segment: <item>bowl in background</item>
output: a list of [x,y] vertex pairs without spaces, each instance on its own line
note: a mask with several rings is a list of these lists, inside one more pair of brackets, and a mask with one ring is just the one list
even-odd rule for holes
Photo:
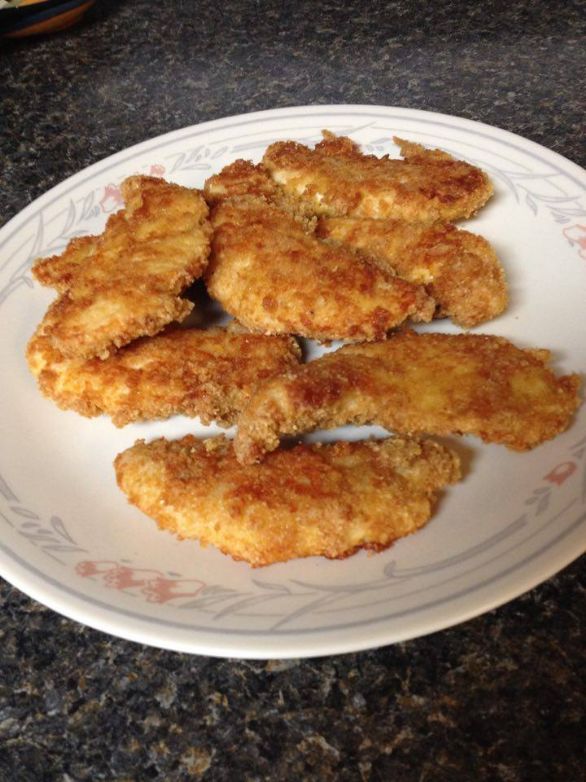
[[11,38],[18,38],[56,32],[69,28],[80,20],[88,9],[94,4],[96,0],[21,0],[17,2],[13,0],[8,4],[0,5],[0,36]]

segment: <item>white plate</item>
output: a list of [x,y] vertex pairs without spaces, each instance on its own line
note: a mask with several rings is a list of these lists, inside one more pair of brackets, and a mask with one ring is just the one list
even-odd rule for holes
[[[258,658],[308,656],[361,650],[422,635],[459,623],[512,599],[557,572],[584,551],[586,539],[586,408],[565,434],[525,455],[467,437],[458,442],[470,461],[466,480],[446,491],[435,516],[425,529],[376,556],[362,553],[341,562],[315,558],[253,570],[195,542],[178,542],[125,502],[114,481],[112,459],[137,438],[211,431],[185,418],[117,429],[105,418],[89,420],[58,409],[39,394],[23,360],[25,345],[53,295],[33,282],[28,269],[33,258],[60,251],[72,236],[101,231],[108,213],[120,207],[118,182],[134,172],[155,172],[183,185],[201,186],[205,178],[239,156],[258,160],[267,144],[287,137],[313,144],[323,128],[349,135],[377,155],[396,151],[390,139],[394,134],[444,149],[483,167],[494,180],[496,195],[478,217],[465,226],[484,234],[494,245],[506,269],[512,294],[508,313],[476,330],[505,336],[521,346],[549,347],[559,373],[586,369],[586,208],[584,171],[557,154],[507,132],[467,120],[415,110],[368,106],[318,106],[282,109],[228,118],[173,132],[125,150],[73,176],[34,202],[0,231],[0,423],[3,437],[0,455],[0,573],[21,590],[64,615],[115,635],[165,648],[214,655]],[[458,331],[443,321],[435,330]]]

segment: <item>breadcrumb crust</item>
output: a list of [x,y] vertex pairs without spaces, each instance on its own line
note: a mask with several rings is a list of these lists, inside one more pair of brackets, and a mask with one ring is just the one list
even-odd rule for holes
[[376,442],[339,442],[328,445],[304,445],[271,454],[262,465],[244,467],[236,461],[231,442],[223,437],[201,440],[189,435],[177,441],[157,440],[147,444],[142,440],[115,458],[116,481],[131,502],[156,521],[160,527],[182,538],[195,538],[205,545],[214,545],[226,554],[257,567],[307,556],[347,557],[362,548],[379,551],[423,526],[430,518],[436,493],[444,486],[460,479],[458,456],[436,442],[392,438]]
[[331,428],[347,424],[361,425],[375,423],[402,434],[473,434],[488,442],[501,443],[514,450],[523,451],[534,447],[565,430],[580,403],[578,392],[580,381],[577,375],[558,377],[546,366],[550,354],[544,350],[521,350],[502,337],[473,334],[447,334],[403,332],[378,343],[346,346],[261,385],[239,418],[235,446],[239,461],[244,464],[260,461],[265,453],[278,447],[280,436],[298,434],[320,428]]
[[106,357],[115,349],[141,336],[157,334],[168,323],[184,320],[194,305],[179,295],[201,274],[208,262],[211,228],[208,221],[208,207],[199,191],[179,186],[154,177],[134,176],[125,180],[121,187],[127,208],[111,216],[102,235],[74,241],[62,256],[36,262],[32,273],[63,292],[49,309],[42,323],[43,332],[63,355],[70,358]]
[[105,359],[67,359],[56,350],[48,338],[39,333],[34,336],[27,349],[27,360],[43,394],[54,401],[61,409],[72,409],[85,416],[92,417],[106,413],[118,427],[136,421],[168,418],[173,415],[198,416],[203,424],[214,422],[223,426],[231,426],[259,383],[296,365],[302,356],[299,346],[291,336],[276,337],[217,329],[203,330],[175,328],[154,337],[137,340]]
[[357,144],[347,137],[337,137],[328,131],[323,131],[324,139],[312,149],[293,141],[276,142],[267,148],[262,161],[275,181],[287,191],[311,204],[316,214],[331,216],[347,216],[378,219],[397,218],[412,221],[453,221],[472,216],[492,196],[492,185],[487,175],[478,168],[438,150],[430,150],[420,145],[394,137],[394,141],[399,147],[404,160],[363,154]]

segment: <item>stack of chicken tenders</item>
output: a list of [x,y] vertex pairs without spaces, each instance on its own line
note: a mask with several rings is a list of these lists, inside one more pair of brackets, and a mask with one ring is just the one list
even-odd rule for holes
[[[182,415],[237,428],[234,440],[222,436],[138,442],[115,458],[116,481],[129,500],[164,528],[257,566],[317,555],[343,559],[360,549],[381,550],[428,523],[439,490],[461,478],[458,455],[425,435],[470,434],[518,451],[529,450],[566,429],[579,404],[577,375],[558,377],[548,368],[548,350],[518,348],[503,338],[479,333],[417,333],[409,324],[447,317],[465,330],[496,317],[508,306],[504,269],[488,241],[453,224],[475,214],[492,195],[492,184],[484,172],[441,151],[396,138],[402,158],[366,156],[351,139],[326,132],[314,149],[289,140],[269,145],[260,164],[238,160],[207,180],[201,192],[147,176],[132,176],[121,184],[125,208],[109,218],[103,234],[73,239],[61,255],[39,260],[32,266],[35,279],[59,292],[29,343],[26,358],[42,392],[60,407],[88,416],[109,415],[115,425]],[[280,440],[345,425],[379,424],[391,432],[386,439],[307,444]],[[224,328],[190,326],[194,285],[201,277],[209,295],[234,319]],[[299,338],[347,344],[304,364]]]

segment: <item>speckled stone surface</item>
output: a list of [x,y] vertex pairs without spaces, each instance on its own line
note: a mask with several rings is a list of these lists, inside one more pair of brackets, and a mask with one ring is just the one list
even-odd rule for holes
[[[585,766],[584,729],[586,667],[584,647],[586,565],[581,560],[519,600],[454,629],[377,651],[314,660],[257,662],[225,661],[159,651],[106,636],[68,621],[3,584],[0,593],[0,782],[111,780],[400,780],[404,782],[571,782],[582,778]],[[391,2],[325,3],[197,2],[190,0],[101,0],[80,26],[55,36],[0,45],[0,223],[66,176],[125,147],[168,130],[235,113],[309,103],[372,103],[435,110],[479,120],[519,133],[583,164],[585,33],[584,2]]]

